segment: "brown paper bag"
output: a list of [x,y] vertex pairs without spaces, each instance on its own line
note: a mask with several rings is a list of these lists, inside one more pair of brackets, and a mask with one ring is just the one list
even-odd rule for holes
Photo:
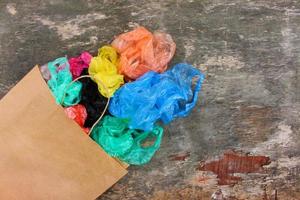
[[49,199],[54,200],[92,200],[96,198],[115,183],[127,173],[125,167],[109,156],[93,141],[88,137],[74,121],[66,117],[62,107],[56,104],[54,98],[51,94],[47,85],[41,76],[38,67],[36,67],[22,79],[0,102],[0,199],[11,200],[45,200]]

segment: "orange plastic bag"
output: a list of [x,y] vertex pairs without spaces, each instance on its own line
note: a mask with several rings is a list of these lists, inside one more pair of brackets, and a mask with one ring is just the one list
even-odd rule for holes
[[163,72],[167,69],[167,64],[172,58],[175,52],[176,46],[171,36],[168,34],[160,32],[155,32],[153,34],[143,27],[138,27],[132,31],[119,35],[112,43],[112,45],[117,51],[120,55],[120,61],[118,65],[118,69],[119,73],[124,75],[128,79],[132,80],[136,79],[148,71]]

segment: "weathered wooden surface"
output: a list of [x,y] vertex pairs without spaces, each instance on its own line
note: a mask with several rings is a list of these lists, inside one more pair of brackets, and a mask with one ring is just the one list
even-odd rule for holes
[[129,167],[129,174],[98,200],[133,199],[150,199],[154,200],[171,199],[217,199],[234,199],[293,200],[300,199],[300,65],[300,1],[284,0],[248,0],[196,0],[132,1],[36,0],[26,1],[0,0],[0,96],[4,95],[36,63],[42,64],[57,57],[65,55],[73,56],[85,49],[95,53],[98,47],[110,41],[113,36],[138,24],[145,26],[152,30],[161,29],[172,34],[177,44],[177,52],[173,63],[184,61],[190,62],[204,71],[207,77],[198,105],[189,117],[177,120],[165,127],[165,135],[161,149],[149,165],[142,167]]

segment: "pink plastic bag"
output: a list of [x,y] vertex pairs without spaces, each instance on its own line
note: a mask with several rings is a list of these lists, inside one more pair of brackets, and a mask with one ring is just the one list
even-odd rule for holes
[[70,65],[70,70],[72,74],[73,79],[79,77],[83,70],[84,69],[89,67],[90,62],[92,58],[92,56],[87,52],[83,52],[80,56],[71,58],[68,61]]

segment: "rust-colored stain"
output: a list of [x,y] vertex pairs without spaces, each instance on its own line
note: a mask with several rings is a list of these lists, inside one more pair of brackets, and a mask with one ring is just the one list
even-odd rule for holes
[[197,178],[198,183],[199,182],[204,182],[204,183],[208,181],[210,179],[208,177],[200,176]]
[[185,152],[183,153],[170,155],[169,157],[171,161],[186,161],[186,159],[190,156],[190,152]]
[[262,166],[266,165],[270,163],[270,161],[269,157],[263,156],[254,156],[238,154],[238,153],[232,151],[232,152],[225,152],[223,158],[219,160],[206,163],[198,167],[197,169],[203,171],[210,171],[216,174],[217,174],[218,180],[218,184],[221,185],[228,185],[235,184],[242,179],[240,177],[232,175],[235,173],[247,173],[262,172],[263,170]]

